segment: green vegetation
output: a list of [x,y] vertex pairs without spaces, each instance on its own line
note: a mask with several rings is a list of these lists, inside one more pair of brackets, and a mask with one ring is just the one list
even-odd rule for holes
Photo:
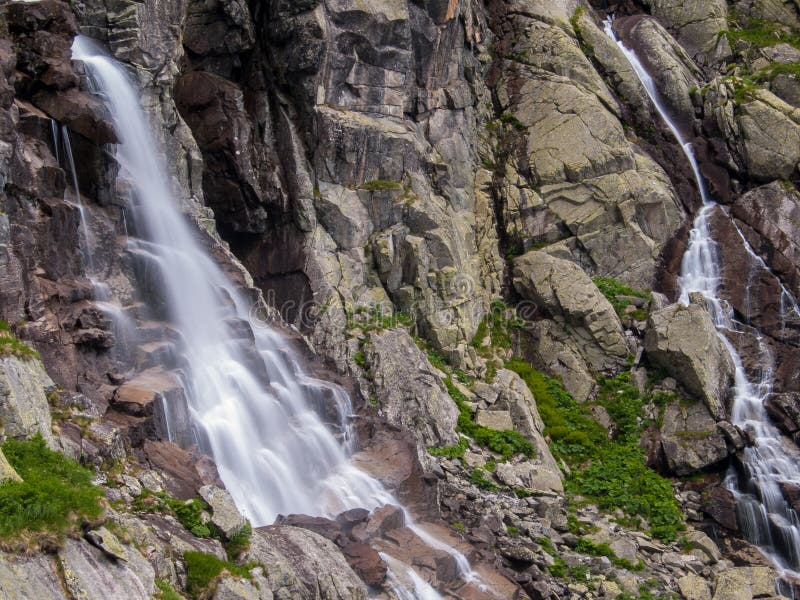
[[[649,299],[649,292],[645,290],[639,290],[632,288],[621,282],[611,277],[594,277],[592,280],[601,292],[609,301],[619,316],[625,316],[625,308],[632,304],[632,300],[625,298],[620,298],[620,296],[625,296],[645,299]],[[630,315],[637,320],[643,320],[646,316],[646,311],[639,309]]]
[[213,555],[194,551],[187,551],[183,555],[187,571],[187,583],[186,590],[192,598],[197,598],[208,588],[210,583],[225,570],[235,577],[251,578],[250,570],[257,565],[251,565],[239,566],[229,561],[223,561]]
[[793,32],[787,27],[779,23],[750,17],[744,18],[738,17],[732,12],[732,23],[736,28],[730,29],[722,33],[728,38],[729,42],[733,45],[740,41],[746,42],[758,48],[773,46],[780,43],[786,43],[800,50],[800,35]]
[[490,491],[498,491],[499,487],[494,482],[485,475],[485,471],[483,469],[476,467],[470,472],[469,481],[480,489]]
[[359,185],[358,189],[370,191],[398,190],[402,189],[402,183],[395,181],[378,179]]
[[211,537],[214,533],[209,525],[203,522],[203,512],[210,512],[210,507],[200,498],[184,501],[173,498],[165,492],[155,492],[145,489],[136,499],[133,505],[134,510],[172,514],[190,532],[197,537]]
[[637,443],[646,424],[642,417],[642,407],[652,399],[642,397],[636,388],[629,383],[627,373],[614,378],[601,379],[598,403],[606,409],[614,422],[613,439],[609,439],[604,429],[591,418],[588,406],[578,404],[557,381],[543,375],[520,359],[508,362],[507,368],[515,371],[524,379],[536,398],[540,414],[545,424],[544,434],[551,439],[550,448],[556,458],[563,460],[572,468],[567,478],[567,490],[573,494],[583,496],[607,510],[621,509],[632,517],[645,519],[650,525],[652,535],[666,542],[674,540],[683,526],[683,517],[674,496],[670,481],[647,467],[644,453]]
[[184,600],[183,596],[177,592],[169,581],[162,579],[155,580],[155,584],[157,591],[154,596],[156,600]]
[[473,439],[477,444],[501,455],[505,461],[516,455],[521,454],[528,457],[535,457],[535,448],[525,437],[513,430],[506,430],[500,431],[476,424],[472,419],[472,415],[467,404],[467,400],[451,380],[445,379],[445,384],[451,397],[455,402],[459,410],[459,414],[457,426],[457,431]]
[[622,558],[617,556],[608,543],[605,542],[597,543],[586,537],[581,537],[574,548],[576,552],[593,556],[603,556],[609,558],[614,565],[620,568],[633,571],[642,570],[644,565],[641,561],[634,563],[628,559]]
[[2,446],[3,452],[11,465],[23,480],[0,483],[0,539],[19,541],[24,533],[62,535],[79,529],[82,524],[96,520],[101,517],[103,511],[99,501],[103,491],[92,484],[92,473],[71,459],[48,449],[42,437],[38,435],[30,440],[7,440]]
[[237,560],[241,555],[241,554],[249,548],[252,535],[252,528],[249,522],[248,522],[243,529],[233,534],[224,544],[229,559],[233,561]]
[[27,345],[16,338],[10,330],[9,325],[4,321],[0,320],[0,358],[10,356],[14,356],[25,360],[40,359],[39,353]]
[[359,306],[353,311],[348,311],[347,315],[348,319],[348,329],[359,329],[365,333],[373,331],[381,331],[401,327],[410,328],[414,326],[414,321],[410,316],[400,311],[394,311],[393,309],[385,310],[388,307],[381,305],[376,305],[371,308],[364,306]]

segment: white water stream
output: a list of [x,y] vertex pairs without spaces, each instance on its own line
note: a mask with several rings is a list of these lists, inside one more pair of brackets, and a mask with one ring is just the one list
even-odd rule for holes
[[[703,203],[691,229],[688,247],[681,264],[679,303],[688,305],[692,293],[703,294],[720,338],[728,349],[735,366],[735,386],[731,420],[752,438],[753,444],[744,449],[742,459],[743,474],[731,467],[724,485],[733,492],[737,500],[737,518],[745,536],[771,558],[782,574],[797,578],[800,567],[800,520],[781,492],[781,482],[800,487],[800,461],[769,418],[763,402],[773,389],[774,360],[759,334],[758,340],[761,350],[761,377],[759,381],[750,381],[739,354],[725,333],[742,331],[742,324],[735,320],[733,310],[725,300],[719,296],[720,262],[709,219],[714,210],[720,210],[709,195],[690,143],[686,141],[661,102],[654,82],[634,52],[625,47],[615,34],[610,18],[605,24],[605,31],[620,47],[647,91],[655,107],[678,141],[692,166]],[[798,316],[797,302],[782,283],[781,306]],[[755,253],[739,230],[742,244],[757,265],[768,270],[766,264]]]
[[[98,92],[106,99],[120,140],[115,155],[134,192],[128,207],[132,221],[145,239],[129,239],[129,251],[157,274],[168,318],[180,334],[175,362],[185,389],[195,440],[214,459],[221,477],[237,505],[256,527],[272,523],[278,514],[301,514],[331,516],[352,508],[373,508],[398,501],[375,479],[353,466],[349,460],[353,442],[350,398],[342,388],[307,376],[280,335],[266,326],[248,326],[250,306],[200,244],[186,217],[181,213],[169,186],[162,159],[136,91],[123,69],[92,41],[79,35],[73,44],[73,57],[84,63]],[[391,582],[398,597],[425,600],[441,598],[412,568],[394,561],[396,570],[405,573]],[[477,579],[462,553],[433,537],[409,520],[409,525],[426,544],[452,554],[466,583]],[[329,405],[331,400],[338,408],[338,433],[323,421],[315,408]],[[174,431],[181,423],[167,423],[168,431]],[[254,333],[254,339],[241,330]],[[403,582],[412,581],[408,590]]]

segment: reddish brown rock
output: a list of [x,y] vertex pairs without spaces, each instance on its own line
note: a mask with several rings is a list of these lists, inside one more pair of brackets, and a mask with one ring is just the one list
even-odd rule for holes
[[172,373],[165,372],[160,368],[153,368],[145,371],[133,379],[125,383],[117,389],[111,402],[112,406],[117,410],[133,416],[152,416],[155,410],[153,406],[162,400],[168,402],[178,397],[183,398],[183,389],[178,380]]
[[343,546],[342,551],[350,566],[368,586],[378,587],[384,582],[387,572],[387,565],[381,558],[378,552],[365,543],[351,542]]
[[118,139],[105,106],[95,97],[76,88],[72,88],[64,91],[43,90],[33,95],[33,103],[40,109],[56,120],[67,125],[70,129],[99,145],[109,143],[116,143]]
[[161,473],[164,478],[167,489],[177,498],[185,500],[196,497],[200,488],[206,484],[195,466],[195,457],[189,452],[170,442],[145,440],[143,444],[140,456],[151,468]]

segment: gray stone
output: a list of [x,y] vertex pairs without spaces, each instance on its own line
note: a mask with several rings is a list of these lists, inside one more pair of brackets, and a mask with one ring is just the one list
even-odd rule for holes
[[206,485],[199,489],[200,496],[208,503],[212,510],[211,522],[218,527],[225,537],[229,538],[234,534],[242,530],[247,524],[247,519],[241,515],[232,497],[228,491],[212,485]]
[[727,404],[731,397],[734,367],[729,352],[719,337],[707,309],[699,303],[692,302],[689,306],[675,305],[653,312],[649,315],[644,344],[648,359],[656,366],[664,368],[684,386],[689,393],[703,400],[714,418],[720,420],[726,419]]
[[128,548],[126,561],[116,561],[108,558],[103,551],[90,545],[84,541],[68,539],[58,556],[61,563],[67,588],[72,596],[92,600],[107,600],[111,598],[124,598],[132,600],[149,600],[155,591],[153,567],[133,548]]
[[7,437],[16,438],[28,438],[39,432],[48,443],[52,443],[51,420],[46,392],[55,388],[53,383],[38,360],[26,360],[12,356],[0,358],[0,419],[2,423],[2,434]]
[[510,411],[485,410],[479,409],[476,414],[475,419],[476,424],[500,431],[509,430],[514,430],[514,425]]

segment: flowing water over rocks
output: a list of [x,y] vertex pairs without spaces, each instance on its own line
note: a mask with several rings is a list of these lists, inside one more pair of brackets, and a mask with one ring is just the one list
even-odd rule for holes
[[[379,482],[351,464],[349,455],[353,450],[352,408],[349,396],[342,388],[307,376],[284,340],[265,323],[252,320],[253,312],[247,301],[200,246],[184,216],[179,211],[162,168],[156,147],[134,89],[123,70],[91,40],[77,37],[73,47],[74,57],[86,65],[98,93],[106,98],[120,138],[116,157],[132,187],[129,211],[145,239],[130,239],[129,248],[163,286],[164,317],[175,323],[177,339],[162,368],[171,368],[182,386],[189,412],[189,422],[181,421],[181,406],[165,406],[167,435],[175,441],[179,436],[176,432],[190,428],[188,438],[213,457],[221,477],[239,507],[256,527],[270,524],[282,513],[333,516],[355,508],[372,509],[397,502]],[[413,523],[407,514],[410,530],[429,547],[450,554],[467,584],[477,579],[465,556]],[[392,579],[398,594],[425,600],[440,597],[410,566],[402,566],[403,576]],[[324,423],[319,412],[332,402],[336,409],[335,423]],[[402,580],[411,578],[413,591],[404,591]]]
[[[785,575],[798,578],[800,567],[800,517],[787,499],[785,489],[795,489],[800,483],[800,454],[771,421],[764,403],[773,391],[774,360],[760,333],[737,320],[732,307],[720,294],[721,269],[719,251],[710,222],[712,214],[723,211],[709,195],[705,179],[701,174],[691,143],[687,141],[661,101],[653,80],[635,53],[624,46],[613,31],[613,22],[610,17],[605,23],[605,30],[619,45],[645,87],[657,111],[667,124],[682,148],[693,169],[703,203],[693,223],[686,252],[683,257],[678,281],[680,288],[679,302],[687,307],[695,294],[707,304],[714,324],[733,361],[735,369],[735,384],[730,421],[747,433],[750,443],[744,448],[740,465],[731,466],[724,485],[733,492],[737,503],[737,518],[745,536],[771,558]],[[757,338],[761,377],[754,381],[746,372],[741,356],[731,339],[746,330]],[[782,321],[797,314],[797,302],[779,279]],[[755,254],[738,227],[739,241],[747,253],[768,272],[768,266]]]

